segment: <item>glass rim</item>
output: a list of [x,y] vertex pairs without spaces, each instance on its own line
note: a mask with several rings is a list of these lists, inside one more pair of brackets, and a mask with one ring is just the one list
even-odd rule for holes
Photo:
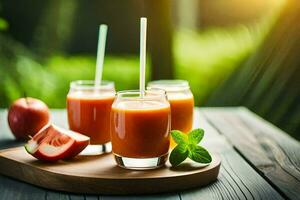
[[[146,89],[145,92],[147,94],[142,97],[141,96],[141,91],[139,90],[126,90],[118,91],[116,96],[121,99],[124,100],[144,100],[159,99],[163,98],[167,99],[167,94],[165,90],[156,88],[152,88],[154,89]],[[127,94],[130,96],[122,96],[125,95]],[[146,95],[149,94],[153,94],[149,96]],[[133,96],[134,95],[136,96]]]
[[172,79],[166,79],[164,80],[156,80],[148,82],[147,87],[147,89],[162,89],[168,92],[170,92],[181,91],[190,89],[189,82],[186,80],[176,79],[170,80]]
[[70,82],[70,88],[73,89],[87,90],[96,89],[114,89],[114,82],[112,81],[102,80],[100,85],[95,85],[95,81],[93,80],[75,80]]

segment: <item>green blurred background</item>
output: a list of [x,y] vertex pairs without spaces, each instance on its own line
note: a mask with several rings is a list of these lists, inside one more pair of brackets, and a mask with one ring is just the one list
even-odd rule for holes
[[[260,60],[253,57],[261,46],[265,45],[267,38],[272,37],[289,1],[277,0],[251,0],[246,2],[235,0],[124,0],[91,0],[87,1],[79,0],[41,0],[0,0],[0,107],[7,108],[11,102],[25,94],[45,101],[50,108],[64,108],[70,81],[81,79],[93,79],[95,70],[98,25],[105,22],[109,26],[103,76],[104,80],[114,80],[117,90],[138,88],[139,68],[139,17],[144,16],[148,17],[147,55],[147,80],[164,79],[187,79],[195,96],[196,106],[235,106],[244,105],[271,121],[260,109],[253,108],[242,101],[236,102],[225,97],[228,90],[224,86],[232,83],[232,75],[249,63],[249,59]],[[277,125],[289,132],[294,136],[298,138],[299,120],[296,120],[285,126],[273,121]],[[299,99],[298,93],[294,98]],[[295,117],[299,117],[298,111]]]

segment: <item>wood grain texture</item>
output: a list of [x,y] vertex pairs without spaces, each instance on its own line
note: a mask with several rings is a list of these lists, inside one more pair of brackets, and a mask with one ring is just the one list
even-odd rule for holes
[[[21,188],[23,184],[27,185],[29,188],[30,192],[25,192],[24,196],[29,198],[31,193],[37,193],[37,191],[42,191],[41,196],[45,195],[45,199],[97,199],[102,200],[133,199],[143,199],[190,200],[213,199],[233,199],[234,196],[237,199],[280,199],[280,195],[261,177],[259,173],[252,169],[250,165],[239,155],[228,141],[225,135],[220,133],[212,126],[207,121],[204,117],[204,112],[208,109],[196,109],[194,123],[196,127],[201,127],[205,129],[206,133],[205,137],[201,144],[206,147],[211,151],[217,152],[221,155],[222,163],[219,176],[217,181],[204,188],[184,191],[178,195],[178,193],[167,194],[130,196],[103,196],[77,195],[61,192],[46,190],[30,185],[1,176],[0,177],[0,199],[4,199],[6,193],[15,193],[15,199],[21,199],[20,190],[13,188]],[[2,148],[1,141],[5,138],[12,144],[14,144],[11,134],[6,124],[6,120],[5,111],[0,110],[0,148]],[[66,127],[66,114],[64,110],[51,110],[52,121],[58,125]],[[5,180],[4,179],[14,183],[10,186],[1,180]],[[6,142],[2,143],[7,147]],[[234,108],[232,112],[236,113]]]
[[259,175],[234,149],[228,142],[224,135],[220,135],[219,132],[208,123],[203,114],[205,110],[201,109],[197,111],[197,120],[196,124],[205,129],[205,136],[202,145],[206,146],[211,151],[213,150],[218,152],[221,156],[222,160],[222,164],[218,181],[208,187],[200,188],[202,189],[182,192],[181,196],[183,200],[216,199],[283,199],[280,194]]
[[227,137],[230,142],[246,160],[270,182],[285,198],[294,199],[300,199],[299,190],[300,192],[300,144],[295,140],[280,130],[269,123],[258,117],[254,114],[243,108],[238,109],[232,109],[208,109],[204,111],[205,116],[208,118],[210,123],[222,134]]
[[[179,200],[179,195],[175,193],[170,194],[148,195],[144,195],[134,196],[136,195],[128,196],[109,196],[88,195],[72,194],[64,192],[53,191],[53,190],[42,189],[39,187],[22,182],[8,178],[8,177],[0,175],[0,199],[8,199],[5,197],[14,197],[12,199],[16,200],[31,199],[35,199],[36,194],[39,193],[41,194],[36,199],[51,199],[55,200],[58,199],[65,200],[65,199],[69,200],[80,199],[111,200],[126,199],[131,200],[140,199],[157,200],[161,199],[174,200]],[[0,108],[0,149],[3,149],[11,147],[19,146],[23,144],[22,142],[16,142],[13,136],[10,131],[6,120],[7,116],[7,111]],[[68,128],[66,111],[62,109],[51,109],[51,121],[56,124],[63,127]],[[27,191],[20,190],[14,188],[23,188]],[[6,182],[9,181],[9,184]]]
[[[144,196],[138,195],[140,196],[102,196],[98,199],[101,200],[134,200],[162,200],[160,199],[167,200],[173,200],[175,199],[180,200],[179,196],[177,194],[176,196],[171,194],[157,194],[149,196],[151,195]],[[155,190],[155,188],[152,189]]]
[[40,188],[38,188],[26,183],[17,181],[9,178],[8,177],[0,176],[0,199],[6,200],[16,200],[20,199],[29,200],[36,200],[45,199],[46,191]]
[[70,196],[68,194],[56,192],[50,191],[46,191],[45,199],[48,200],[70,200]]
[[[216,180],[218,175],[221,162],[220,158],[216,154],[212,154],[213,159],[210,165],[202,168],[192,166],[187,163],[183,165],[173,168],[167,163],[167,165],[158,169],[152,170],[145,170],[141,171],[123,169],[117,166],[115,162],[112,154],[105,154],[98,156],[79,156],[69,161],[61,161],[54,163],[47,163],[39,161],[27,153],[23,147],[17,147],[0,151],[0,173],[41,187],[57,190],[77,193],[94,194],[149,194],[163,192],[177,191],[189,188],[204,186]],[[154,186],[157,189],[153,190]]]

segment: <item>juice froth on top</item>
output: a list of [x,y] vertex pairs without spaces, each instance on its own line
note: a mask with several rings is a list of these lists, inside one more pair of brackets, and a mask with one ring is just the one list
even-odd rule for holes
[[140,100],[130,100],[126,101],[123,101],[118,103],[117,106],[113,105],[112,108],[120,110],[137,110],[142,111],[157,110],[164,109],[169,107],[169,105],[164,102],[160,102],[148,100],[138,101]]
[[67,96],[68,98],[77,99],[103,99],[112,98],[116,95],[115,94],[114,92],[101,92],[97,91],[95,92],[89,91],[76,91],[78,92],[73,92]]

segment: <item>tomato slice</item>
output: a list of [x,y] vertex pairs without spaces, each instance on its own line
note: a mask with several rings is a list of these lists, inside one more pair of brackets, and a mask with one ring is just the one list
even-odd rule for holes
[[89,137],[83,135],[72,131],[61,128],[52,124],[49,124],[44,127],[30,140],[28,142],[25,146],[26,151],[30,154],[38,159],[48,161],[56,161],[60,159],[69,159],[77,155],[88,145],[90,140]]

